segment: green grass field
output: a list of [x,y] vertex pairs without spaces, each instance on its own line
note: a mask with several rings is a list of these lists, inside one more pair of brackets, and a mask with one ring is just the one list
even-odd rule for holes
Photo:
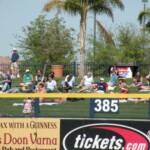
[[[40,116],[43,117],[48,117],[67,118],[89,118],[90,116],[89,107],[90,101],[88,100],[80,100],[82,101],[66,102],[62,104],[50,106],[41,106],[41,111]],[[148,119],[149,115],[148,116],[149,111],[148,106],[149,108],[149,103],[147,102],[137,102],[139,103],[132,102],[128,102],[126,103],[120,103],[120,112],[117,114],[103,114],[105,113],[95,115],[96,118],[114,118],[129,119],[133,118],[134,119]],[[22,100],[9,100],[5,99],[7,100],[0,100],[0,115],[6,117],[28,117],[22,113],[23,106],[12,106],[14,102],[15,103],[22,103]],[[31,116],[33,115],[28,115]]]

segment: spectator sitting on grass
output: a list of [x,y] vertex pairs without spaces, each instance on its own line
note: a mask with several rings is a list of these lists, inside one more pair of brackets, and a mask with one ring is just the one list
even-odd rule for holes
[[2,74],[2,78],[3,78],[1,82],[0,81],[1,89],[2,92],[7,92],[10,88],[11,90],[12,78],[11,80],[11,75],[10,71],[6,71],[8,72]]
[[0,84],[0,93],[4,93],[2,91],[2,86]]
[[108,83],[108,90],[114,90],[115,86],[116,87],[118,80],[117,69],[113,69],[110,77],[110,81]]
[[36,75],[35,78],[35,82],[36,86],[39,82],[43,82],[44,81],[44,77],[42,71],[40,70],[38,70]]
[[123,78],[119,80],[119,85],[120,93],[128,93],[129,92],[125,79],[124,80]]
[[146,77],[147,83],[148,81],[148,86],[150,86],[150,71],[149,73]]
[[106,82],[104,82],[104,78],[100,78],[100,81],[95,84],[93,84],[94,90],[96,93],[104,93],[108,91],[108,86]]
[[57,82],[50,76],[52,75],[49,75],[48,80],[46,83],[46,89],[48,93],[54,92],[57,88]]
[[25,91],[29,89],[29,90],[33,91],[34,90],[33,87],[33,75],[31,74],[29,69],[26,69],[25,74],[23,76],[23,83],[20,83],[20,84],[22,91]]
[[2,80],[5,74],[3,71],[0,71],[0,80]]
[[75,77],[71,74],[66,76],[64,81],[62,81],[62,86],[64,91],[65,90],[67,92],[70,90],[72,90],[75,82]]
[[[36,88],[35,92],[38,93],[42,94],[46,93],[46,91],[45,84],[43,82],[39,82]],[[42,102],[44,99],[45,98],[42,98],[38,99]]]
[[[137,72],[133,80],[133,85],[137,87],[140,92],[144,91],[147,92],[145,91],[150,91],[150,86],[148,85],[149,86],[145,85],[144,86],[143,79],[143,78],[141,74],[139,73],[141,72]],[[148,80],[148,75],[147,78]]]
[[94,82],[92,73],[90,72],[88,72],[87,75],[84,76],[80,83],[78,87],[80,87],[82,88],[78,91],[81,92],[90,92],[92,89],[92,83]]
[[48,76],[49,77],[50,75],[52,79],[53,78],[54,80],[55,76],[55,73],[54,72],[50,72]]
[[133,85],[138,87],[143,84],[143,78],[141,74],[139,73],[141,72],[137,72],[133,79]]

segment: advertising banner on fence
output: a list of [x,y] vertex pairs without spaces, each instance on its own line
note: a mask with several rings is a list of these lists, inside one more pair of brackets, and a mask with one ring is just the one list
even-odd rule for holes
[[1,118],[0,123],[0,150],[150,150],[150,121],[136,121],[106,120],[93,120],[79,119],[81,120],[66,119],[58,120],[60,119],[37,118],[32,119],[28,118],[15,118],[7,119]]
[[58,119],[53,119],[41,118],[31,119],[27,118],[21,119],[16,118],[6,119],[1,118],[0,123],[0,150],[58,150],[60,149],[59,144],[60,146],[60,120]]
[[61,150],[149,150],[150,148],[150,120],[149,122],[137,121],[110,121],[104,120],[106,121],[96,120],[62,120],[61,125]]
[[[117,69],[119,77],[122,78],[132,78],[133,77],[133,73],[131,67],[125,66],[116,66],[115,69]],[[114,67],[111,68],[111,69],[112,70]]]

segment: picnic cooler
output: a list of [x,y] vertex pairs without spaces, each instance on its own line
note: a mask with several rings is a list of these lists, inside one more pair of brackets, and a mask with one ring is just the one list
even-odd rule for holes
[[62,77],[63,75],[63,68],[64,70],[63,65],[52,65],[51,67],[51,71],[55,73],[55,77]]

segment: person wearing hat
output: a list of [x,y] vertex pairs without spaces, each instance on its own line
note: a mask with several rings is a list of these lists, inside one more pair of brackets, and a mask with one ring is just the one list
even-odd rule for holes
[[18,52],[16,48],[13,48],[12,52],[11,61],[13,63],[18,61],[19,60],[19,56]]
[[107,92],[108,88],[108,86],[106,82],[104,82],[104,78],[101,77],[99,82],[96,83],[96,87],[95,92],[99,93],[103,93]]
[[20,85],[24,90],[24,88],[28,88],[28,87],[32,86],[33,82],[33,76],[30,71],[31,70],[27,69],[26,70],[23,76],[23,83],[20,83]]
[[11,69],[13,77],[14,78],[18,77],[19,78],[20,77],[19,72],[19,68],[18,64],[19,56],[18,52],[16,48],[13,48],[11,58]]

